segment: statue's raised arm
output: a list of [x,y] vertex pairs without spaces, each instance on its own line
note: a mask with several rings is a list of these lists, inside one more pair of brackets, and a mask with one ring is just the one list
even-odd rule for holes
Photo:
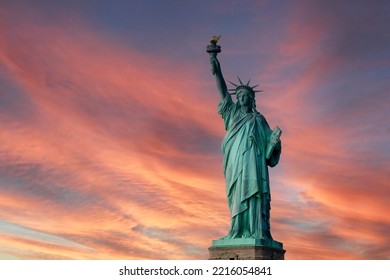
[[209,53],[212,73],[215,77],[216,79],[217,87],[220,93],[222,99],[224,99],[227,94],[228,94],[228,90],[226,84],[226,83],[223,77],[220,64],[217,58],[217,54],[222,51],[220,47],[217,43],[220,37],[221,36],[213,36],[210,41],[211,45],[207,46],[207,52]]

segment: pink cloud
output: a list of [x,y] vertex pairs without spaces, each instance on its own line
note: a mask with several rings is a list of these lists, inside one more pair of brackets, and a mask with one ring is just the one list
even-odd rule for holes
[[[1,169],[7,179],[0,183],[0,216],[7,221],[84,245],[84,249],[72,249],[60,244],[50,245],[27,236],[23,238],[2,234],[10,247],[25,249],[22,258],[94,258],[101,259],[206,258],[210,241],[223,235],[228,227],[229,215],[226,203],[219,143],[223,137],[222,122],[216,111],[216,97],[198,96],[205,86],[198,81],[201,68],[196,64],[175,66],[157,55],[152,57],[124,46],[118,41],[109,41],[95,30],[74,18],[48,26],[32,15],[21,15],[19,19],[23,26],[5,21],[0,38],[0,61],[9,83],[18,87],[22,95],[31,101],[28,117],[15,118],[12,123],[7,122],[12,112],[5,110],[0,113]],[[322,52],[318,44],[329,35],[332,26],[320,20],[308,26],[294,16],[286,30],[287,37],[273,55],[281,58],[265,70],[266,92],[257,101],[272,126],[280,125],[283,131],[283,156],[271,180],[273,196],[272,216],[274,237],[286,244],[288,259],[334,259],[385,258],[386,251],[366,252],[368,247],[377,248],[388,241],[383,229],[388,228],[387,169],[385,161],[370,165],[378,157],[353,150],[349,145],[359,140],[369,143],[378,141],[375,134],[360,135],[361,129],[349,124],[355,119],[365,116],[364,109],[374,105],[366,104],[359,110],[348,107],[337,123],[333,117],[324,120],[321,115],[332,111],[332,102],[316,95],[327,79],[341,73],[339,58]],[[290,74],[284,69],[298,69]]]
[[[2,216],[10,221],[41,231],[78,240],[88,246],[102,249],[102,255],[86,252],[79,254],[63,253],[70,258],[144,258],[171,256],[178,258],[194,258],[186,253],[177,255],[178,248],[172,241],[144,236],[131,230],[138,225],[163,229],[178,228],[185,239],[196,240],[192,228],[197,227],[207,228],[221,224],[218,215],[204,215],[215,208],[214,197],[208,193],[218,193],[223,199],[223,191],[213,189],[221,182],[220,176],[215,176],[210,168],[201,164],[214,159],[207,154],[185,152],[177,147],[181,140],[173,137],[174,142],[162,142],[161,138],[174,133],[186,133],[188,125],[196,127],[212,137],[216,134],[209,117],[212,113],[204,109],[205,100],[200,104],[194,94],[182,90],[197,91],[189,78],[174,79],[177,74],[161,70],[167,66],[157,57],[151,58],[114,44],[108,44],[93,35],[90,31],[79,26],[77,32],[62,26],[46,26],[31,24],[28,28],[10,27],[11,36],[3,35],[1,41],[2,54],[0,58],[12,78],[32,100],[37,112],[33,119],[23,120],[3,130],[1,136],[8,160],[15,163],[17,167],[8,172],[8,176],[15,176],[30,181],[30,188],[36,188],[36,196],[26,198],[21,194],[5,191],[2,196],[8,207],[1,210]],[[39,258],[38,249],[40,245],[28,240],[15,239],[20,246],[31,252],[27,258]],[[110,237],[110,232],[120,232],[137,238],[140,244],[149,244],[139,248],[130,240],[118,242],[114,235]],[[63,197],[61,190],[75,196],[68,198],[78,201],[72,210],[71,202],[55,202]],[[152,122],[161,122],[167,131],[158,134],[148,129],[160,129]],[[202,241],[195,245],[207,248],[208,241]],[[196,176],[203,170],[210,178]],[[204,201],[194,201],[193,196],[202,197]],[[40,170],[31,171],[32,166],[41,166]],[[21,209],[28,211],[29,215],[21,215]],[[150,243],[155,245],[156,250],[150,250]],[[192,73],[193,69],[182,69],[187,73]],[[50,254],[50,247],[47,252],[48,256],[62,256]],[[97,236],[95,241],[86,236]],[[32,182],[30,175],[38,176]],[[175,87],[168,86],[174,81]],[[127,248],[125,253],[120,247]],[[177,159],[177,165],[171,159]]]

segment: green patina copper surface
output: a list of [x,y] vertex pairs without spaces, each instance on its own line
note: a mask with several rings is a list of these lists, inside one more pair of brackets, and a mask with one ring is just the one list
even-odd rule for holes
[[[270,226],[270,203],[271,199],[268,166],[273,167],[278,164],[281,152],[280,129],[276,128],[274,133],[270,128],[264,116],[256,109],[255,92],[255,86],[251,86],[249,82],[244,84],[240,79],[238,84],[231,83],[234,87],[233,92],[237,98],[237,102],[234,102],[222,74],[220,63],[216,56],[220,51],[220,47],[216,45],[215,36],[211,45],[207,48],[210,58],[212,73],[216,79],[217,87],[221,97],[217,112],[222,116],[226,131],[222,144],[222,150],[224,157],[223,169],[226,182],[226,193],[231,216],[230,230],[226,236],[213,242],[213,246],[260,245],[265,245],[280,248],[281,243],[272,240]],[[269,155],[265,155],[268,150]]]
[[212,245],[214,247],[227,247],[248,246],[263,246],[276,248],[281,249],[283,249],[283,244],[280,242],[274,240],[266,239],[243,238],[242,238],[234,238],[230,239],[225,239],[213,240]]

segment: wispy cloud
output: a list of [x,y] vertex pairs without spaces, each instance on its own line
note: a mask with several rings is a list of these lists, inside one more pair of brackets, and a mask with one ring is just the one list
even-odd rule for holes
[[[207,248],[212,240],[225,235],[229,221],[222,172],[220,144],[224,132],[221,119],[216,112],[218,97],[206,91],[215,91],[211,75],[204,81],[207,57],[200,63],[196,57],[176,64],[158,52],[143,51],[96,30],[96,26],[67,11],[57,19],[42,19],[39,13],[28,10],[18,15],[9,6],[0,31],[0,142],[0,257],[59,259],[65,258],[86,259],[193,259],[207,258]],[[389,128],[388,124],[389,82],[386,46],[388,21],[379,8],[371,7],[363,13],[361,7],[342,18],[337,14],[322,13],[321,9],[332,9],[324,2],[321,7],[313,6],[310,1],[303,1],[297,10],[290,6],[279,7],[287,15],[271,27],[266,25],[264,36],[251,36],[257,28],[250,28],[239,36],[250,38],[251,52],[223,51],[236,67],[246,62],[250,64],[243,74],[253,71],[261,77],[264,92],[257,97],[257,105],[272,126],[279,125],[283,131],[283,151],[280,164],[271,171],[272,205],[272,228],[274,237],[285,243],[288,259],[361,259],[390,258],[387,233],[390,223],[386,214],[389,208]],[[259,70],[250,61],[257,52],[253,47],[263,45],[258,58],[264,68]],[[195,39],[184,36],[178,48],[190,47]],[[232,13],[232,7],[227,5],[217,17]],[[239,41],[227,40],[235,50],[240,48]],[[367,33],[376,34],[368,40],[356,40]],[[263,17],[252,14],[251,21],[260,23]],[[279,14],[265,3],[261,8],[273,10],[269,15]],[[277,30],[283,35],[276,39],[271,30]],[[267,36],[271,36],[270,45],[263,44]],[[169,48],[161,42],[155,42],[164,49]],[[232,69],[228,69],[226,78],[230,79]]]

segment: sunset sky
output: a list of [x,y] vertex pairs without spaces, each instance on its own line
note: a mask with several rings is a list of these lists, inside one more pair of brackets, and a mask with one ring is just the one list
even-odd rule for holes
[[223,122],[217,111],[219,99],[206,48],[212,35],[221,35],[222,52],[218,56],[226,80],[237,82],[237,75],[245,82],[250,79],[264,91],[257,94],[257,108],[267,119],[271,127],[279,126],[283,130],[281,161],[270,172],[272,198],[271,225],[273,238],[284,243],[287,259],[390,259],[390,1],[232,1],[192,0],[70,1],[66,0],[0,1],[0,259],[207,259],[210,242],[227,234],[230,220],[225,191],[220,144],[225,133]]

